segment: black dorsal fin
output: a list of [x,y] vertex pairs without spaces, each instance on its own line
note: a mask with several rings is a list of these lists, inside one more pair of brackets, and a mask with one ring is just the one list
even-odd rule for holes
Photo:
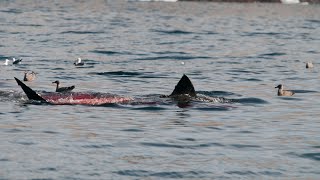
[[192,97],[195,97],[196,95],[196,93],[193,85],[189,78],[184,74],[178,83],[175,87],[174,91],[172,92],[170,96],[175,96],[180,95],[187,94]]
[[45,102],[47,101],[40,96],[33,90],[18,79],[19,78],[14,77],[17,82],[20,87],[21,85],[21,87],[27,96],[30,100],[45,101]]

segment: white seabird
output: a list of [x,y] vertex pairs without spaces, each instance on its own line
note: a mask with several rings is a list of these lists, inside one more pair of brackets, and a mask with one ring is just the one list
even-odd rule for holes
[[306,62],[306,68],[313,68],[314,67],[312,62]]
[[26,81],[33,81],[36,77],[36,73],[32,71],[30,73],[27,71],[24,72],[24,76],[23,80]]
[[81,58],[78,58],[74,63],[75,66],[83,66],[84,64],[84,62],[82,62]]
[[6,59],[4,63],[4,65],[9,65],[10,60],[8,59]]

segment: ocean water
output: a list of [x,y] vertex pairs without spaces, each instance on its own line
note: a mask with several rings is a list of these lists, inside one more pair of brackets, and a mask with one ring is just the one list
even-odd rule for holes
[[[248,4],[226,3],[173,2],[80,1],[69,0],[65,1],[0,1],[0,179],[50,180],[55,179],[282,179],[320,179],[320,102],[320,71],[320,5]],[[184,108],[173,102],[164,104],[111,104],[102,106],[31,104],[13,78],[22,78],[25,70],[31,70],[37,72],[37,80],[25,83],[37,91],[54,91],[55,87],[51,82],[59,79],[63,86],[76,85],[75,92],[99,92],[116,94],[127,97],[147,99],[152,96],[170,94],[183,74],[190,78],[198,94],[209,97],[219,97],[238,100],[234,102],[216,102],[196,101]],[[279,83],[297,93],[291,97],[277,97],[275,88]],[[22,64],[3,66],[5,58],[23,58]],[[82,67],[74,67],[73,62],[80,56],[86,64]],[[304,68],[307,61],[312,61],[315,67],[311,69]]]

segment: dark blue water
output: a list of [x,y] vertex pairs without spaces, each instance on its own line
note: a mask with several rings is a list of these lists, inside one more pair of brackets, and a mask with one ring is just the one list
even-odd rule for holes
[[[319,64],[320,46],[320,5],[245,4],[181,2],[174,3],[109,1],[0,1],[0,8],[0,146],[0,179],[318,179],[320,175],[320,139],[319,128],[320,102]],[[77,93],[84,91],[110,93],[142,99],[171,93],[183,73],[188,75],[200,95],[211,98],[218,97],[238,100],[233,102],[223,101],[195,101],[189,106],[183,108],[175,103],[149,104],[112,104],[104,106],[58,105],[30,104],[13,77],[22,78],[24,70],[34,70],[37,74],[37,79],[26,84],[36,90],[53,91],[55,87],[51,82],[59,79],[64,86],[75,84]],[[295,90],[296,94],[291,97],[277,97],[274,86],[283,83],[285,88]],[[23,59],[23,64],[3,66],[4,59],[14,57]],[[87,63],[81,68],[74,67],[73,62],[79,56]],[[305,61],[313,61],[315,68],[305,69]]]

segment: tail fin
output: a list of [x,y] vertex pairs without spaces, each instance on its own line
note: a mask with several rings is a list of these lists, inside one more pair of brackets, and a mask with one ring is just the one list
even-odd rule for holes
[[196,93],[193,85],[189,78],[184,74],[178,83],[175,87],[174,91],[172,92],[170,96],[173,96],[187,94],[191,96],[191,97],[195,97],[196,95]]
[[17,82],[20,87],[21,85],[21,87],[29,99],[32,100],[42,101],[46,102],[47,101],[40,96],[33,90],[18,79],[15,77],[14,77]]

